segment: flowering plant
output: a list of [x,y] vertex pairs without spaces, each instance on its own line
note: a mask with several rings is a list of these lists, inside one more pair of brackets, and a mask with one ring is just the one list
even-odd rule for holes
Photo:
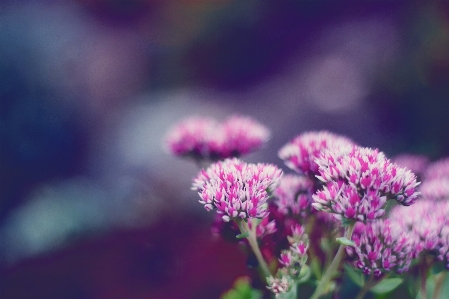
[[[214,231],[220,233],[224,225],[233,230],[236,238],[248,247],[257,260],[258,274],[237,280],[233,289],[222,295],[224,299],[287,298],[330,298],[353,297],[360,299],[369,293],[379,295],[388,294],[398,288],[406,289],[410,298],[445,298],[442,289],[449,267],[449,165],[447,159],[431,163],[423,156],[404,155],[390,160],[379,150],[360,146],[348,138],[325,131],[309,132],[298,135],[279,150],[278,155],[293,172],[284,174],[279,166],[262,163],[254,164],[244,162],[240,157],[261,148],[269,137],[269,130],[249,117],[233,116],[221,124],[209,118],[191,118],[173,127],[167,138],[168,147],[173,155],[193,158],[202,168],[193,180],[192,189],[199,193],[199,201],[207,211],[217,211]],[[343,296],[351,284],[359,293]]]

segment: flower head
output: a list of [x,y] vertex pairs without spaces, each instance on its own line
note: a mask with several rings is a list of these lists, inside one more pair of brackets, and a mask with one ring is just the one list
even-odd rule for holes
[[238,157],[249,153],[258,149],[268,140],[270,133],[266,127],[249,117],[239,116],[230,116],[224,123],[220,124],[212,119],[204,117],[194,117],[186,119],[175,126],[169,131],[166,140],[169,149],[175,156],[191,156],[197,159],[220,160],[231,157]]
[[212,142],[213,134],[217,124],[214,120],[206,117],[192,117],[182,121],[171,128],[167,135],[166,142],[171,153],[177,156],[184,156],[205,157],[209,156],[211,143]]
[[416,257],[422,252],[430,252],[437,253],[444,244],[444,231],[449,225],[449,201],[436,201],[424,198],[419,201],[415,204],[406,208],[398,206],[394,207],[391,211],[388,219],[403,231],[408,233],[410,237],[414,240],[413,252],[413,256]]
[[412,241],[405,232],[388,220],[380,219],[367,224],[364,228],[353,234],[352,239],[355,242],[355,246],[347,246],[346,250],[350,259],[355,267],[362,269],[365,274],[374,274],[378,276],[386,272],[394,271],[401,273],[408,270],[412,257]]
[[270,138],[270,132],[266,127],[249,117],[235,115],[230,117],[222,124],[218,133],[216,136],[218,148],[216,154],[222,158],[234,157],[238,157],[249,153],[260,148]]
[[351,140],[345,137],[334,134],[327,131],[320,131],[316,132],[312,131],[299,135],[279,150],[278,154],[280,158],[284,160],[285,164],[290,168],[300,173],[309,174],[317,174],[318,166],[314,160],[319,156],[321,151],[328,148],[343,147],[354,144]]
[[271,276],[267,278],[268,285],[267,288],[272,291],[277,299],[281,293],[285,293],[289,291],[291,284],[287,278],[285,276],[281,278],[275,278]]
[[387,199],[395,199],[403,205],[412,205],[419,194],[416,190],[418,185],[415,175],[408,170],[390,162],[384,155],[376,149],[364,148],[356,146],[347,147],[324,151],[315,161],[319,167],[320,175],[316,177],[327,184],[314,195],[312,205],[315,209],[333,213],[335,218],[340,219],[346,218],[362,221],[373,220],[381,217],[385,212],[385,204]]
[[205,209],[209,211],[215,209],[221,214],[223,214],[223,220],[228,221],[232,218],[265,218],[268,214],[266,203],[270,192],[279,185],[279,181],[282,175],[282,171],[275,166],[270,164],[252,164],[246,163],[236,158],[232,158],[217,162],[213,164],[205,170],[203,169],[194,180],[192,189],[197,190],[200,196],[200,203],[204,204]]
[[421,191],[421,196],[424,198],[435,200],[448,200],[449,198],[449,176],[447,177],[438,178],[432,179],[428,179],[423,181],[419,189],[420,193]]
[[291,174],[287,174],[282,177],[279,187],[274,191],[274,194],[277,198],[275,202],[278,207],[279,212],[285,215],[291,213],[297,215],[307,213],[307,211],[310,207],[311,202],[311,198],[313,191],[313,182],[308,177]]
[[449,157],[448,157],[436,161],[430,164],[427,168],[424,174],[424,178],[427,179],[433,179],[438,178],[449,177]]

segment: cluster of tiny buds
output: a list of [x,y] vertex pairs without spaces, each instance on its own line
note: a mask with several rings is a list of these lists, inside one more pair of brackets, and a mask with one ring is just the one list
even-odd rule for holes
[[367,224],[359,223],[362,228],[358,228],[358,233],[354,232],[352,239],[355,243],[355,245],[346,246],[346,250],[349,258],[354,266],[363,270],[365,274],[372,274],[379,276],[383,273],[393,271],[400,273],[407,271],[413,258],[412,249],[413,243],[408,234],[395,224],[388,220],[380,219]]
[[269,139],[270,133],[266,127],[249,117],[241,116],[231,116],[220,124],[212,119],[204,117],[191,117],[175,125],[169,132],[167,136],[166,141],[169,150],[176,156],[190,156],[200,160],[210,160],[214,161],[232,157],[238,157],[247,154],[260,148]]
[[288,292],[291,286],[291,282],[284,276],[280,278],[275,278],[271,276],[267,278],[267,284],[268,284],[267,288],[274,293],[277,299],[280,295],[280,294]]
[[291,169],[301,174],[313,175],[317,174],[318,166],[315,162],[315,160],[324,149],[344,147],[355,144],[351,140],[345,137],[334,134],[327,131],[311,131],[297,136],[279,150],[278,155],[285,163]]
[[398,166],[387,159],[384,154],[375,149],[353,146],[324,151],[315,161],[319,167],[319,174],[317,178],[326,184],[322,189],[312,196],[313,200],[312,206],[316,209],[334,214],[335,218],[340,220],[344,218],[361,221],[370,221],[381,218],[385,212],[385,206],[387,199],[393,199],[406,206],[413,204],[418,196],[417,188],[419,184],[416,180],[416,176],[408,170]]
[[232,219],[263,218],[269,215],[266,203],[271,193],[279,184],[280,179],[282,175],[282,171],[273,165],[260,163],[256,164],[246,163],[236,158],[232,158],[217,162],[213,164],[206,169],[201,170],[193,182],[192,189],[198,191],[200,198],[200,203],[204,204],[205,209],[209,211],[214,209],[221,214],[224,221],[228,221]]

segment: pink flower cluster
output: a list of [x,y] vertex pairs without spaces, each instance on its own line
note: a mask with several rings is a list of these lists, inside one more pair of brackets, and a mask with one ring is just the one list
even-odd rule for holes
[[449,177],[444,177],[440,178],[437,178],[428,180],[424,180],[419,188],[422,197],[427,199],[436,200],[449,200]]
[[423,251],[437,255],[439,260],[443,260],[448,258],[447,253],[447,249],[449,245],[447,236],[449,225],[449,201],[436,201],[428,199],[422,199],[415,204],[407,208],[399,207],[394,207],[389,215],[392,222],[403,231],[407,233],[413,242],[413,256],[416,257]]
[[278,206],[278,210],[281,214],[286,215],[290,213],[294,215],[300,215],[305,216],[309,211],[312,197],[313,189],[313,181],[308,178],[308,177],[291,174],[286,174],[281,179],[279,187],[273,193],[276,198],[275,204]]
[[433,179],[447,177],[449,177],[449,158],[443,158],[432,163],[428,166],[424,174],[424,178],[428,180]]
[[199,117],[186,119],[175,126],[170,130],[167,136],[167,142],[169,150],[176,156],[192,156],[198,159],[220,160],[231,157],[238,157],[249,153],[260,148],[269,138],[270,134],[266,127],[249,117],[239,116],[230,116],[224,123],[220,124],[209,118]]
[[[308,258],[307,253],[309,245],[308,235],[304,233],[305,231],[304,227],[298,224],[296,224],[291,227],[292,235],[287,237],[290,245],[289,249],[282,251],[280,255],[279,262],[282,266],[277,273],[277,278],[270,277],[269,281],[279,283],[280,280],[285,282],[297,280],[301,271],[301,269],[305,264]],[[277,295],[288,291],[289,287],[280,289],[275,287],[273,290],[273,285],[269,286],[267,288]],[[274,284],[275,286],[278,284]]]
[[327,184],[312,197],[314,202],[312,205],[315,209],[331,213],[337,219],[351,219],[361,221],[370,221],[379,218],[385,214],[385,206],[387,199],[395,199],[400,203],[407,206],[413,204],[419,194],[417,190],[418,183],[414,174],[408,170],[390,162],[384,155],[376,149],[365,148],[357,146],[347,147],[324,151],[315,161],[319,167],[317,178]]
[[270,194],[279,184],[280,179],[282,175],[282,171],[275,166],[270,164],[252,164],[246,163],[236,158],[232,158],[217,162],[213,164],[205,170],[201,170],[194,180],[192,189],[197,190],[201,199],[200,203],[204,204],[206,210],[211,210],[216,209],[222,216],[223,220],[228,221],[232,218],[246,219],[247,218],[265,218],[268,214],[266,202]]
[[379,219],[369,223],[353,234],[352,239],[355,243],[355,246],[347,246],[346,249],[350,260],[355,267],[362,269],[365,274],[373,274],[378,276],[386,272],[394,271],[401,273],[408,270],[412,259],[412,241],[407,234],[398,226],[388,220]]
[[312,131],[297,136],[290,142],[281,148],[278,153],[279,157],[283,160],[288,167],[300,173],[309,174],[313,175],[317,174],[318,166],[315,161],[322,151],[326,149],[344,147],[354,144],[351,140],[345,137],[334,134],[327,131]]

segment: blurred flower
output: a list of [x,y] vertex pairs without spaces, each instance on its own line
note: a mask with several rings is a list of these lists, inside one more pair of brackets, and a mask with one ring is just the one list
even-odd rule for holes
[[424,180],[419,188],[422,197],[427,199],[438,200],[449,200],[449,175],[448,177],[436,178],[437,179]]
[[268,140],[270,133],[266,127],[249,117],[235,115],[228,118],[220,127],[219,134],[214,136],[218,136],[219,142],[217,142],[218,146],[216,155],[221,158],[236,157],[247,154],[258,149]]
[[190,156],[196,159],[206,159],[214,161],[232,157],[238,157],[249,153],[258,149],[268,140],[270,133],[266,127],[249,117],[235,115],[228,118],[224,123],[220,124],[210,118],[200,117],[193,117],[185,120],[176,125],[168,132],[166,140],[169,149],[175,156]]
[[223,220],[228,221],[232,218],[263,218],[267,216],[268,212],[266,203],[270,192],[278,186],[283,172],[275,166],[270,164],[248,164],[236,158],[216,162],[205,170],[201,170],[194,180],[192,189],[197,190],[201,198],[200,203],[205,204],[205,209],[209,211],[215,209],[221,214],[223,214]]
[[362,269],[365,274],[374,274],[378,276],[386,272],[394,271],[401,273],[408,270],[412,259],[412,248],[413,242],[403,230],[389,220],[383,220],[379,219],[366,225],[364,231],[361,226],[358,231],[353,234],[352,239],[355,243],[355,246],[347,246],[346,250],[350,259],[355,267]]
[[212,137],[217,126],[216,122],[210,118],[202,117],[191,117],[179,123],[170,129],[166,141],[170,151],[177,156],[191,156],[200,158],[209,156],[213,145]]
[[300,173],[309,174],[313,175],[318,173],[318,166],[315,161],[315,160],[319,155],[322,150],[337,147],[343,147],[354,144],[351,140],[345,137],[334,134],[327,131],[319,131],[317,132],[309,132],[299,135],[280,149],[278,153],[279,157],[284,160],[284,163],[290,168]]
[[430,164],[427,168],[424,174],[424,178],[427,179],[432,179],[445,177],[449,177],[449,158],[445,158],[436,161]]
[[414,241],[413,254],[416,258],[422,251],[437,253],[444,246],[445,242],[443,235],[449,225],[449,201],[435,201],[427,199],[422,199],[415,204],[407,208],[399,207],[394,207],[391,211],[389,219],[398,227],[409,234]]
[[364,221],[380,218],[385,212],[385,204],[387,199],[395,199],[403,205],[412,205],[419,194],[416,190],[418,184],[415,175],[408,170],[390,162],[383,154],[376,149],[364,148],[356,146],[347,147],[324,151],[315,161],[319,167],[320,176],[316,177],[327,184],[312,197],[314,202],[312,206],[318,210],[333,213],[335,218],[341,220],[343,218]]
[[274,190],[274,195],[276,199],[275,203],[278,207],[279,212],[284,215],[291,213],[295,215],[299,215],[306,216],[307,211],[310,207],[311,201],[311,196],[313,192],[313,182],[308,177],[291,174],[286,174],[281,178],[279,187]]
[[427,167],[429,163],[429,158],[423,155],[407,154],[400,154],[391,159],[391,161],[397,164],[398,166],[407,168],[408,169],[417,175],[419,175],[423,174]]

